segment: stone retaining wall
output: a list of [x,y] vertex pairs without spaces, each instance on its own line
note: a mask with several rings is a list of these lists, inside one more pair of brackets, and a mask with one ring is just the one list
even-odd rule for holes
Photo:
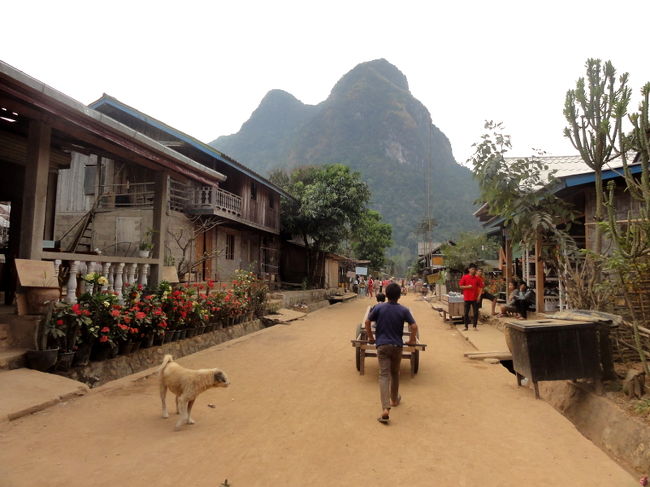
[[539,382],[540,396],[569,419],[582,434],[611,456],[621,465],[640,474],[647,474],[650,470],[650,426],[639,419],[631,416],[611,400],[605,397],[597,395],[586,389],[582,384],[565,381],[556,381],[552,382]]
[[159,365],[166,354],[171,354],[175,358],[179,358],[227,341],[261,330],[265,327],[260,320],[254,320],[190,338],[136,351],[130,354],[99,362],[90,362],[87,366],[74,368],[68,372],[59,372],[59,374],[88,384],[92,387]]
[[328,297],[336,293],[339,290],[336,288],[329,289],[317,289],[311,290],[289,291],[276,292],[271,295],[272,299],[283,299],[283,307],[289,308],[295,305],[304,304],[308,304],[323,301],[328,299]]

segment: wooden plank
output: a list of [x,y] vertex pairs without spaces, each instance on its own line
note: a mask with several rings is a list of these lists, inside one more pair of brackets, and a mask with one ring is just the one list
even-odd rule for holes
[[16,267],[20,285],[24,287],[51,288],[53,287],[58,288],[59,286],[58,279],[55,274],[54,262],[46,261],[22,259],[15,259]]
[[466,358],[474,360],[482,360],[488,358],[492,358],[500,360],[512,360],[512,354],[509,352],[480,352],[482,353],[468,354],[464,354]]

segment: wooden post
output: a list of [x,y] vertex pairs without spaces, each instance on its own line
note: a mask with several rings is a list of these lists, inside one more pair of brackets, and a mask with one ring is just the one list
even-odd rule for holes
[[505,235],[505,269],[504,271],[506,283],[506,301],[508,298],[508,293],[509,285],[513,278],[512,273],[512,247],[510,239]]
[[159,262],[151,267],[150,280],[153,284],[160,284],[162,273],[162,268],[165,264],[164,260],[165,254],[165,244],[167,236],[167,231],[169,200],[169,194],[170,180],[168,171],[158,171],[155,177],[155,192],[153,214],[153,228],[156,230],[152,237],[153,249],[153,258]]
[[29,125],[28,142],[25,175],[19,255],[21,258],[28,259],[40,260],[42,255],[48,184],[48,177],[50,153],[51,127],[37,120],[30,120]]
[[542,256],[543,240],[542,233],[538,231],[535,244],[535,277],[536,283],[535,287],[536,295],[536,313],[542,313],[545,311],[544,290],[544,269]]

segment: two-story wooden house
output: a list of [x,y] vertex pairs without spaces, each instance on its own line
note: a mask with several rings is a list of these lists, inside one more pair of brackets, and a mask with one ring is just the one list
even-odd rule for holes
[[[224,176],[219,182],[199,183],[191,178],[174,175],[169,182],[168,228],[164,237],[164,253],[167,264],[176,265],[182,276],[195,280],[227,280],[236,269],[250,269],[274,283],[278,279],[279,247],[279,211],[281,190],[258,174],[212,147],[131,107],[106,94],[89,106],[172,150]],[[147,234],[158,231],[150,222],[146,210],[151,207],[151,191],[153,183],[146,174],[131,166],[117,166],[109,163],[97,168],[96,161],[84,159],[60,177],[69,185],[76,185],[76,191],[66,191],[65,184],[60,185],[57,209],[56,233],[59,238],[80,216],[96,207],[92,229],[93,236],[92,247],[111,252],[134,253],[139,242],[147,239]],[[79,198],[79,190],[82,185],[87,196]]]

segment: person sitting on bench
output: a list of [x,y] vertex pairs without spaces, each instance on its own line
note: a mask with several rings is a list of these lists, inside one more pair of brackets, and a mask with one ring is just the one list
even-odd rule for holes
[[535,299],[535,293],[530,289],[528,288],[527,283],[523,282],[519,286],[519,290],[515,298],[515,306],[519,315],[520,315],[522,319],[527,319],[527,312],[529,308]]
[[518,294],[517,283],[514,281],[510,281],[508,285],[508,297],[507,301],[505,305],[501,305],[499,317],[514,316],[518,315],[518,310],[516,304],[516,298]]

